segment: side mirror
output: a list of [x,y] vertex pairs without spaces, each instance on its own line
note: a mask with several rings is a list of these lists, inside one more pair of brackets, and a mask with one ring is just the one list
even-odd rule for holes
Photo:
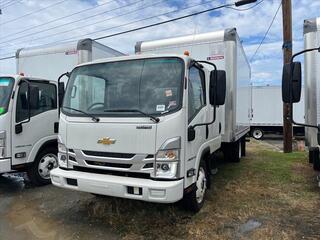
[[[295,62],[291,64],[289,63],[284,65],[283,69],[282,80],[282,99],[284,103],[296,103],[300,101],[301,95],[301,85],[302,80],[301,69],[301,63],[299,62]],[[290,93],[290,89],[292,90]]]
[[188,137],[187,135],[188,139],[189,142],[194,140],[195,138],[195,131],[194,127],[190,126],[188,129]]
[[222,70],[212,70],[210,74],[210,79],[209,94],[210,104],[216,106],[223,105],[225,104],[226,90],[226,72]]
[[29,106],[30,110],[38,109],[40,104],[39,95],[40,92],[38,87],[31,85],[29,87],[29,94],[28,92],[29,96],[28,98],[29,100]]
[[23,127],[21,123],[20,123],[16,125],[15,126],[15,134],[18,134],[22,133],[23,129]]
[[59,82],[58,85],[58,94],[59,100],[58,98],[59,102],[59,105],[61,108],[63,100],[65,93],[65,89],[64,84],[63,82]]

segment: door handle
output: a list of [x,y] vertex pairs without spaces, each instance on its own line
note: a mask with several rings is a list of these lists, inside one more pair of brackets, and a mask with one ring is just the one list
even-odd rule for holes
[[206,126],[206,139],[208,139],[209,132],[209,128],[207,124]]
[[55,122],[54,125],[54,133],[58,133],[59,131],[59,122]]

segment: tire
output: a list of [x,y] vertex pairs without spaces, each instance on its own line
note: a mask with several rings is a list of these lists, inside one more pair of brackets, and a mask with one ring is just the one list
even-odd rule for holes
[[319,158],[319,148],[315,147],[310,147],[309,150],[309,163],[313,164],[316,159]]
[[245,157],[246,155],[246,139],[244,136],[241,140],[241,157]]
[[[316,171],[320,171],[320,161],[319,152],[319,148],[312,148],[314,149],[310,149],[311,153],[309,151],[309,158],[311,154],[312,159],[313,167],[313,169]],[[309,160],[310,162],[310,159]]]
[[227,161],[232,162],[240,162],[240,161],[242,154],[241,140],[238,140],[238,141],[231,143],[226,144],[223,148],[224,159]]
[[260,140],[263,139],[264,135],[264,133],[262,129],[260,128],[254,128],[251,133],[252,137],[256,139],[256,140]]
[[46,185],[51,183],[50,176],[50,171],[54,168],[58,167],[57,150],[57,149],[50,147],[43,150],[39,153],[38,154],[34,162],[31,166],[27,171],[27,174],[29,179],[34,185],[39,186]]
[[207,173],[206,164],[202,161],[201,161],[198,172],[196,185],[195,186],[190,193],[186,194],[183,199],[183,204],[185,209],[192,212],[196,213],[200,211],[204,204],[207,187],[208,171]]

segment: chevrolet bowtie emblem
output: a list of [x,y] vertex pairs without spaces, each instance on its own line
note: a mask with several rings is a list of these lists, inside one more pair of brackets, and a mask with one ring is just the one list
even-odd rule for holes
[[103,138],[99,139],[97,143],[100,144],[106,145],[115,144],[116,140],[114,139],[112,139],[108,137],[107,138]]

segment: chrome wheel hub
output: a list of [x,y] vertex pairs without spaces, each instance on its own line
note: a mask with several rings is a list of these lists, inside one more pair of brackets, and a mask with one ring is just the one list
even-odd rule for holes
[[204,197],[206,190],[206,183],[207,181],[205,171],[202,166],[201,168],[200,166],[198,178],[196,184],[197,188],[196,195],[196,199],[199,204],[203,202]]
[[39,160],[38,171],[39,175],[44,179],[50,179],[50,171],[54,168],[58,167],[58,163],[57,156],[53,154],[50,153],[42,157],[40,161]]
[[263,134],[262,135],[262,131],[258,130],[254,130],[253,134],[254,138],[259,139],[261,138]]

